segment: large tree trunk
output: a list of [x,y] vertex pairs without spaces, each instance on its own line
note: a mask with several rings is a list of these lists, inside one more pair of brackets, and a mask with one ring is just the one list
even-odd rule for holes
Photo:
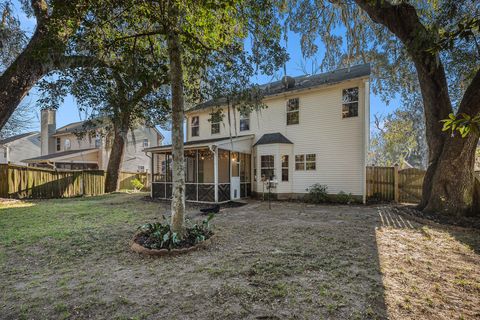
[[119,184],[119,177],[121,169],[121,165],[123,161],[125,146],[126,139],[128,131],[128,127],[123,126],[119,128],[115,127],[114,130],[114,137],[108,163],[107,169],[107,173],[105,183],[105,192],[114,192],[118,190]]
[[184,135],[183,131],[184,113],[184,104],[183,75],[181,54],[181,47],[178,34],[175,32],[168,33],[168,51],[170,63],[170,73],[172,100],[172,144],[173,166],[173,184],[171,209],[172,211],[171,222],[172,230],[182,236],[184,232],[185,210],[185,179],[184,156]]
[[88,9],[90,3],[76,0],[47,2],[46,0],[32,0],[32,7],[37,19],[37,27],[28,44],[22,52],[4,72],[0,77],[0,130],[1,130],[22,100],[39,80],[49,72],[74,67],[85,67],[103,65],[99,60],[93,57],[77,56],[64,56],[65,48],[70,37],[75,33]]
[[49,57],[44,53],[45,49],[40,46],[44,45],[46,37],[44,31],[37,29],[29,43],[25,49],[9,67],[5,71],[0,77],[0,130],[1,130],[22,100],[27,95],[29,91],[45,74],[51,70],[48,63]]
[[[448,133],[442,131],[442,125],[441,120],[448,118],[448,114],[453,112],[449,95],[444,68],[440,60],[429,49],[434,46],[435,36],[424,27],[419,18],[415,9],[411,4],[403,3],[394,6],[387,1],[354,0],[360,7],[365,10],[372,20],[385,26],[402,41],[415,64],[422,94],[426,125],[426,135],[429,152],[429,164],[424,181],[422,199],[419,208],[426,211],[448,214],[463,215],[474,211],[473,204],[473,163],[478,136],[474,133],[466,139],[457,138],[450,138]],[[474,95],[475,90],[468,89],[463,99],[469,103],[462,102],[459,112],[470,111],[469,114],[477,114],[480,110],[480,105],[475,103],[471,96]],[[470,87],[475,86],[473,82]]]

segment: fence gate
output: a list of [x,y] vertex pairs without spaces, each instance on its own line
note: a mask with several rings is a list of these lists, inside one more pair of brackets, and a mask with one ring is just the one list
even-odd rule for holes
[[420,203],[422,196],[422,190],[423,182],[426,171],[420,169],[412,168],[408,168],[410,169],[398,170],[398,177],[399,178],[398,185],[398,190],[399,192],[398,201],[404,203]]
[[385,167],[367,166],[366,170],[367,188],[367,201],[393,201],[395,198],[395,167]]

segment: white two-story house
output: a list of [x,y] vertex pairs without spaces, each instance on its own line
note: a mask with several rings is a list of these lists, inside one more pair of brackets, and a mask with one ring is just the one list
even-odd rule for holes
[[[369,94],[370,64],[365,64],[316,75],[289,78],[262,86],[265,108],[245,114],[226,106],[222,101],[209,101],[189,109],[186,113],[186,141],[184,145],[186,160],[186,199],[190,201],[220,203],[267,192],[267,181],[274,187],[270,190],[277,199],[299,198],[305,195],[306,189],[316,183],[327,186],[329,194],[349,193],[365,201],[366,189],[366,159],[369,141]],[[161,146],[146,149],[152,156],[152,197],[169,199],[172,195],[172,146]]]

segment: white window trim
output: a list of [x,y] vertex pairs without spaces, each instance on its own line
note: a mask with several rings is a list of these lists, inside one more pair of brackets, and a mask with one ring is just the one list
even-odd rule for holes
[[[190,136],[195,137],[199,137],[200,135],[200,121],[199,116],[192,116],[191,120],[190,121]],[[198,124],[194,126],[193,124],[193,120],[195,117],[198,118]],[[193,128],[198,128],[198,135],[193,135]]]
[[[355,87],[343,88],[342,91],[341,103],[342,111],[341,113],[342,119],[355,118],[361,116],[359,115],[360,101],[360,87],[356,86],[358,87]],[[345,103],[343,101],[343,91],[345,90],[354,89],[356,88],[358,92],[356,101],[352,101]],[[355,116],[350,116],[344,117],[343,114],[343,106],[345,105],[354,104],[352,103],[357,103],[357,115]]]
[[[306,153],[304,154],[295,154],[294,157],[294,165],[295,171],[316,171],[317,169],[317,160],[316,153]],[[307,163],[315,163],[315,169],[307,169]],[[313,161],[307,161],[307,155],[313,155],[315,156],[315,160]],[[303,163],[303,169],[297,169],[296,163]],[[297,161],[296,158],[298,156],[303,156],[303,161]]]
[[[244,114],[240,113],[239,120],[239,128],[241,132],[250,131],[250,112],[246,113],[248,114]],[[242,125],[241,127],[242,120],[248,120],[248,129],[244,130],[242,130]]]
[[[221,133],[221,121],[217,122],[211,122],[210,134],[213,135],[217,135]],[[218,125],[218,132],[214,133],[213,131],[212,133],[213,129],[213,125]]]
[[[286,126],[290,126],[299,125],[300,123],[300,108],[301,110],[300,103],[300,98],[298,97],[294,98],[288,98],[285,104],[285,108],[286,114],[285,112],[286,117],[285,120],[285,124]],[[291,113],[295,113],[293,112],[298,112],[298,123],[292,124],[288,124],[288,114]],[[298,99],[298,110],[294,111],[289,111],[288,108],[288,104],[291,99]]]

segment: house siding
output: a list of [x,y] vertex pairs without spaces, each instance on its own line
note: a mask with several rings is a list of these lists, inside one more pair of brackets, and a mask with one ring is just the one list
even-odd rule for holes
[[[22,160],[40,156],[40,137],[38,133],[33,135],[29,136],[13,141],[9,143],[4,146],[0,147],[0,163],[9,163],[20,165],[27,165]],[[8,148],[8,159],[4,157],[4,148]]]
[[[275,167],[277,180],[281,180],[281,154],[289,154],[289,183],[279,182],[276,193],[305,193],[307,188],[316,183],[327,185],[329,193],[345,192],[361,196],[364,192],[366,145],[368,141],[369,123],[366,119],[365,100],[368,104],[368,77],[346,81],[339,84],[273,97],[265,98],[264,103],[269,107],[256,112],[252,112],[250,119],[250,131],[239,131],[240,118],[238,112],[230,118],[235,120],[237,133],[233,124],[231,129],[232,135],[255,134],[254,143],[265,133],[279,132],[292,141],[294,145],[261,145],[256,147],[257,175],[257,182],[253,184],[253,189],[261,193],[262,187],[260,177],[260,155],[265,154],[275,155]],[[220,127],[220,133],[212,135],[210,131],[209,113],[212,109],[198,111],[187,114],[187,141],[229,136],[227,108],[223,108],[225,116]],[[359,98],[358,117],[342,118],[342,89],[359,87]],[[316,171],[295,171],[295,155],[316,153]],[[295,125],[286,125],[286,104],[288,99],[298,97],[300,101],[299,124]],[[190,122],[192,116],[199,116],[200,130],[200,135],[196,137],[191,137]]]

